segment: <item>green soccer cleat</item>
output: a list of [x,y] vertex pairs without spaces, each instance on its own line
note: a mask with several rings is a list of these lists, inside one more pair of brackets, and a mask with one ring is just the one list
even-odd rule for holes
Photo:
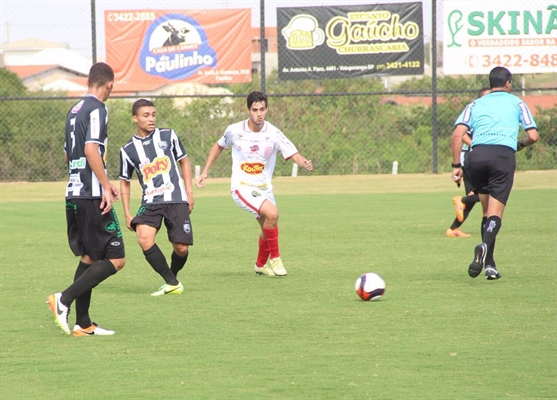
[[179,283],[178,285],[173,285],[165,284],[160,287],[157,291],[151,294],[151,296],[159,296],[171,294],[182,294],[184,290],[183,284]]
[[286,276],[287,272],[284,266],[280,257],[274,259],[270,259],[270,265],[273,272],[276,276]]

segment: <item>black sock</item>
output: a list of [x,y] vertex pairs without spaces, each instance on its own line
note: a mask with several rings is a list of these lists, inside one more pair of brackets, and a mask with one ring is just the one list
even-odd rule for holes
[[484,216],[482,218],[480,232],[481,237],[483,242],[485,243],[484,238],[484,229],[486,224],[487,218],[488,217]]
[[463,197],[462,196],[461,202],[466,205],[467,209],[469,206],[470,208],[476,203],[479,201],[479,195],[475,194],[467,196]]
[[[92,292],[92,288],[79,295],[75,300],[76,324],[83,328],[88,328],[92,323],[88,312],[90,305]],[[87,264],[80,261],[75,273],[74,278],[74,282],[78,280],[81,275],[91,266],[91,264]]]
[[501,225],[501,219],[496,216],[491,216],[487,218],[484,228],[484,232],[482,240],[486,244],[488,248],[488,252],[493,245],[495,241],[498,232],[499,232]]
[[189,251],[183,256],[179,256],[174,250],[171,257],[171,270],[177,278],[177,276],[178,272],[183,268],[187,261],[189,253]]
[[173,285],[178,285],[179,282],[173,272],[169,268],[165,257],[161,250],[158,247],[155,243],[151,248],[143,252],[146,259],[154,270],[164,279],[166,284]]
[[60,300],[64,305],[69,306],[79,296],[89,290],[91,290],[98,285],[98,284],[117,272],[117,271],[113,264],[107,259],[95,263],[85,270],[78,279],[63,292]]
[[451,231],[452,230],[456,229],[460,227],[462,223],[455,218],[455,219],[450,227]]
[[463,213],[463,221],[461,222],[464,222],[467,218],[473,207],[475,203],[473,203],[471,204],[466,206]]
[[486,256],[485,266],[491,266],[496,267],[496,264],[494,260],[494,250],[496,242],[495,238],[492,244],[488,249]]

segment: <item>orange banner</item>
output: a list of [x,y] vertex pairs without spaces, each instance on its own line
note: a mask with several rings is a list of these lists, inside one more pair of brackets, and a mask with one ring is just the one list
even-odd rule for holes
[[163,84],[187,81],[209,84],[218,83],[238,83],[251,81],[251,9],[226,10],[146,10],[105,11],[106,62],[114,69],[116,81],[120,84]]

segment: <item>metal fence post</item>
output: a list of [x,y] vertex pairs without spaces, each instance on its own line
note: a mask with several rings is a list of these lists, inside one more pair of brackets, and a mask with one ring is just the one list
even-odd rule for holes
[[91,0],[91,18],[92,40],[92,62],[95,63],[97,62],[97,54],[96,47],[97,49],[96,40],[96,0]]
[[265,24],[265,0],[260,0],[260,53],[261,61],[260,66],[261,88],[261,92],[264,93],[266,92],[266,66],[265,59],[266,47]]
[[438,140],[437,109],[437,56],[436,23],[437,19],[436,12],[436,0],[432,0],[432,38],[431,42],[432,60],[431,64],[432,70],[432,164],[433,174],[438,172]]

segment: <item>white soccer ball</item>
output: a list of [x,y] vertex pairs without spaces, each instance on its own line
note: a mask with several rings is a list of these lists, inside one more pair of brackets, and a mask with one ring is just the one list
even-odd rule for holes
[[384,281],[378,274],[369,272],[362,275],[356,280],[355,285],[355,289],[358,295],[362,300],[367,301],[373,301],[378,300],[384,295],[386,286]]

